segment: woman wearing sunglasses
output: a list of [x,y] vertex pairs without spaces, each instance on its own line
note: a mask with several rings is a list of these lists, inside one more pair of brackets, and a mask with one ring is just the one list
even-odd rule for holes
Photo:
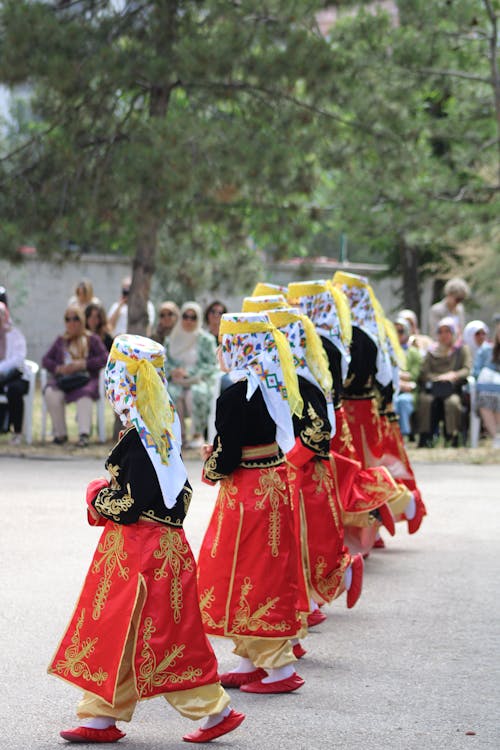
[[[192,300],[182,305],[179,318],[170,335],[165,341],[167,356],[166,372],[169,383],[169,390],[181,420],[183,446],[192,448],[201,447],[206,431],[217,369],[215,340],[211,335],[202,329],[202,313],[200,305]],[[187,438],[186,417],[191,419],[191,438]]]
[[[79,435],[78,447],[87,447],[91,429],[92,411],[92,401],[98,399],[98,386],[99,370],[106,365],[108,353],[103,343],[99,337],[85,329],[85,319],[83,311],[75,305],[67,308],[64,315],[65,329],[64,333],[56,338],[52,345],[42,359],[42,365],[51,375],[44,395],[53,426],[54,443],[63,444],[67,442],[67,430],[65,408],[66,404],[76,402],[78,431]],[[61,376],[82,375],[80,384],[75,380],[76,386],[71,390],[62,390]],[[83,373],[88,374],[84,378]]]

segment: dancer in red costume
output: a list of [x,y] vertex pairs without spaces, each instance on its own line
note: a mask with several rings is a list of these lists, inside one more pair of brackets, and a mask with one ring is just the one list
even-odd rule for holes
[[333,278],[334,285],[340,287],[348,298],[352,316],[353,332],[351,351],[351,361],[343,392],[344,405],[355,447],[365,467],[385,466],[398,484],[405,490],[390,507],[396,518],[408,521],[408,529],[411,534],[418,529],[426,512],[424,504],[413,480],[402,471],[400,461],[394,462],[386,449],[383,431],[384,426],[381,420],[376,399],[376,387],[379,391],[391,386],[393,375],[393,368],[390,357],[383,310],[367,280],[363,277],[338,271]]
[[294,441],[291,411],[300,413],[302,406],[292,357],[286,340],[263,313],[224,314],[220,329],[221,348],[220,353],[221,367],[230,373],[234,383],[223,391],[217,402],[216,415],[216,434],[213,446],[205,446],[204,481],[221,483],[214,511],[202,544],[198,564],[198,585],[203,623],[207,634],[230,637],[235,645],[234,653],[240,657],[237,668],[220,676],[222,685],[253,693],[281,693],[293,691],[302,686],[304,681],[296,674],[291,641],[302,632],[301,602],[308,599],[300,587],[303,583],[300,554],[298,549],[292,496],[289,487],[284,453],[293,447]]
[[313,625],[326,618],[324,614],[319,612],[318,604],[330,603],[347,589],[347,607],[352,608],[361,594],[363,570],[363,561],[360,555],[352,556],[344,543],[344,529],[335,464],[331,461],[330,444],[332,429],[325,393],[330,397],[332,386],[332,379],[322,342],[310,320],[295,308],[268,311],[271,322],[285,334],[292,350],[299,382],[299,388],[304,403],[303,416],[294,415],[295,446],[287,454],[292,484],[297,487],[304,520],[308,578],[310,594],[314,604],[312,613],[308,618],[308,625]]
[[115,339],[106,368],[106,391],[113,408],[126,427],[105,463],[111,480],[94,480],[87,489],[88,520],[91,525],[105,526],[72,618],[48,670],[85,691],[77,709],[80,725],[59,734],[70,743],[113,743],[125,736],[114,722],[131,720],[137,701],[161,695],[181,714],[192,719],[206,718],[204,725],[182,739],[189,742],[207,742],[234,730],[245,717],[233,710],[218,678],[216,658],[203,630],[197,599],[195,562],[182,526],[192,493],[179,451],[180,427],[167,392],[164,374],[165,354],[162,345],[140,336],[121,335]]
[[390,532],[394,532],[393,517],[389,507],[402,492],[385,468],[363,470],[347,423],[344,417],[341,400],[342,382],[347,372],[350,360],[349,344],[351,336],[350,312],[346,298],[327,281],[298,282],[289,285],[288,296],[291,302],[296,301],[302,312],[310,318],[322,342],[327,357],[333,384],[332,395],[335,413],[335,433],[330,444],[332,462],[343,510],[343,519],[346,544],[352,553],[359,552],[366,554],[371,549],[381,523],[385,524]]

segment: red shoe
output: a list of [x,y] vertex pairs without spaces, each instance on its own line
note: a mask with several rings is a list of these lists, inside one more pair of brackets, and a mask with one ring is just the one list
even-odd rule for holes
[[382,524],[387,530],[391,536],[395,536],[395,524],[394,517],[391,510],[387,504],[384,504],[375,510],[379,517]]
[[302,658],[307,652],[302,646],[300,643],[296,643],[298,644],[293,645],[293,652],[294,656],[298,659]]
[[382,537],[378,537],[375,541],[373,545],[373,548],[378,549],[382,549],[386,547],[385,543]]
[[307,619],[307,623],[308,627],[313,627],[322,623],[327,619],[326,615],[322,613],[318,608],[308,615]]
[[236,712],[233,708],[230,712],[221,722],[210,728],[206,729],[200,728],[190,734],[185,735],[182,739],[187,742],[200,743],[208,742],[232,731],[238,727],[242,723],[245,718],[245,714]]
[[350,589],[347,593],[347,608],[352,608],[356,603],[361,595],[363,578],[364,563],[361,554],[355,555],[351,564],[352,577]]
[[423,502],[420,497],[414,495],[416,506],[416,512],[414,517],[410,520],[407,519],[408,529],[408,534],[414,534],[420,527],[426,512],[425,506]]
[[259,680],[267,676],[267,672],[263,669],[259,668],[250,672],[244,672],[240,673],[236,672],[231,672],[225,673],[219,676],[219,679],[223,687],[228,688],[240,688],[242,685]]
[[60,736],[67,741],[77,743],[109,743],[116,742],[126,735],[122,732],[114,725],[104,729],[97,729],[89,727],[81,726],[72,729],[60,731]]
[[263,683],[262,681],[258,681],[241,686],[241,691],[251,693],[267,694],[278,693],[286,693],[291,692],[301,687],[305,682],[296,672],[293,675],[285,679],[269,683]]

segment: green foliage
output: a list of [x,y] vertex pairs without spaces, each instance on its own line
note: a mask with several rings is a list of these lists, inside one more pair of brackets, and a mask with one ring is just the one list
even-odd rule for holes
[[[58,251],[71,240],[83,248],[134,255],[150,276],[155,261],[168,286],[175,271],[187,291],[211,287],[223,267],[235,285],[258,272],[260,256],[254,248],[263,248],[275,257],[313,254],[343,233],[366,259],[387,261],[408,285],[409,255],[424,273],[444,273],[460,258],[464,247],[489,241],[498,249],[494,228],[499,207],[500,166],[499,155],[500,112],[495,113],[495,70],[500,84],[495,26],[500,11],[498,0],[399,0],[398,22],[369,2],[311,3],[307,0],[221,1],[180,0],[47,2],[4,0],[0,10],[0,82],[30,89],[29,107],[21,103],[1,144],[0,181],[1,252],[12,253],[20,242],[35,243],[42,254]],[[336,6],[339,15],[326,38],[320,36],[314,14],[321,6]],[[219,260],[215,278],[207,269],[211,258]]]

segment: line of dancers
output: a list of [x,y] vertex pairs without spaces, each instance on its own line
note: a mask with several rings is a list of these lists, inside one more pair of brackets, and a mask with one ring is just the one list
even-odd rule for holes
[[[242,311],[221,316],[219,363],[232,382],[217,399],[214,444],[203,446],[203,481],[220,487],[196,564],[182,527],[192,493],[180,452],[180,429],[164,376],[164,348],[144,337],[123,335],[115,339],[105,371],[106,394],[125,427],[106,462],[110,480],[93,480],[87,490],[88,520],[104,528],[71,620],[48,670],[85,691],[77,707],[79,726],[59,733],[69,742],[116,742],[125,735],[115,722],[131,720],[137,701],[161,695],[184,716],[203,723],[183,740],[203,744],[235,730],[246,717],[232,707],[228,690],[256,694],[289,693],[305,685],[295,667],[306,652],[308,630],[326,619],[322,606],[345,594],[348,609],[354,607],[362,592],[364,559],[373,547],[385,545],[380,529],[394,536],[397,524],[405,524],[410,535],[418,531],[426,512],[391,405],[399,367],[404,366],[404,354],[366,278],[339,272],[332,279],[293,283],[286,287],[260,283],[243,302]],[[232,639],[236,661],[232,669],[220,675],[208,635]]]

